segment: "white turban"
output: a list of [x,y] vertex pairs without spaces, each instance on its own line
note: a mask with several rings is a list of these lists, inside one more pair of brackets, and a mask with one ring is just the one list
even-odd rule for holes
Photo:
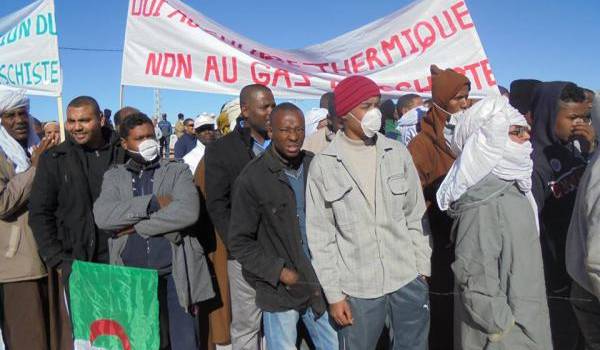
[[309,137],[317,131],[318,124],[323,120],[327,118],[328,114],[328,110],[324,108],[313,108],[305,115],[305,137]]
[[437,193],[437,201],[440,209],[447,210],[451,203],[455,202],[469,189],[491,173],[504,180],[516,182],[521,191],[525,193],[537,218],[537,207],[531,193],[531,178],[533,163],[531,159],[532,147],[530,142],[518,144],[510,140],[508,132],[511,125],[527,126],[525,118],[515,109],[509,105],[507,97],[501,96],[489,96],[482,100],[458,117],[451,148],[459,156],[442,183]]
[[[13,164],[17,174],[26,171],[30,166],[31,162],[23,147],[14,139],[2,125],[0,125],[0,149],[4,154]],[[24,107],[29,111],[29,98],[26,97],[24,90],[0,90],[0,116],[6,112],[19,108]],[[35,133],[32,115],[29,118],[29,129],[27,145],[28,150],[30,154],[39,142],[39,138]]]
[[5,113],[5,112],[19,108],[24,107],[29,111],[29,98],[25,94],[25,90],[19,89],[18,90],[12,89],[5,90],[0,90],[0,115]]
[[235,125],[236,125],[236,120],[241,114],[241,110],[239,97],[226,103],[222,110],[222,112],[226,113],[228,117],[230,128],[230,130],[233,130]]

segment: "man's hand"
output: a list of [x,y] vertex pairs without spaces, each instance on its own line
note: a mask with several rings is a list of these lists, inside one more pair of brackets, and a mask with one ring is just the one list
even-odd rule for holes
[[161,196],[157,197],[157,200],[159,204],[161,209],[162,209],[168,206],[172,201],[172,197],[169,195],[164,195],[166,196]]
[[41,154],[45,152],[48,149],[56,145],[56,143],[54,139],[44,137],[39,144],[35,148],[32,152],[31,159],[31,163],[33,167],[37,167]]
[[581,124],[574,125],[572,129],[572,138],[579,141],[581,146],[581,150],[583,154],[588,154],[592,153],[595,149],[596,144],[596,134],[594,129],[592,125],[585,123],[579,123]]
[[341,301],[333,304],[330,304],[329,308],[329,312],[330,316],[334,319],[337,324],[342,327],[354,324],[353,323],[353,319],[351,310],[350,306],[345,299]]
[[280,275],[280,280],[283,284],[287,286],[291,286],[297,283],[299,276],[297,272],[292,269],[291,269],[284,267],[281,272]]
[[117,237],[121,237],[123,236],[132,234],[136,232],[134,227],[133,226],[129,226],[131,227],[128,227],[119,231],[114,235]]

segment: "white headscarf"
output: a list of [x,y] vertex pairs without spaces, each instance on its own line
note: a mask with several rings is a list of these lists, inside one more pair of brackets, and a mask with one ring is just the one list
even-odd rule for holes
[[437,201],[440,209],[447,210],[451,204],[457,200],[469,189],[491,173],[504,180],[516,182],[519,188],[527,197],[537,219],[537,207],[531,192],[531,177],[533,166],[531,158],[532,146],[529,141],[522,144],[515,143],[510,139],[508,132],[511,125],[518,125],[527,126],[526,120],[517,110],[510,106],[506,97],[502,96],[489,96],[477,103],[458,118],[451,147],[454,153],[459,155],[439,189],[437,193]]
[[230,130],[233,130],[236,124],[236,120],[241,114],[241,110],[239,97],[226,103],[222,110],[222,112],[226,113],[228,117],[230,128]]
[[328,110],[324,108],[313,108],[305,115],[305,137],[309,137],[317,131],[318,124],[323,120],[327,118]]
[[[22,146],[12,137],[4,127],[0,124],[0,150],[13,162],[16,174],[26,171],[31,165],[30,160]],[[6,112],[19,108],[25,107],[29,112],[29,100],[25,94],[25,90],[0,90],[0,116]],[[33,122],[33,117],[29,116],[29,126],[27,147],[30,154],[39,142],[39,138],[35,132]]]

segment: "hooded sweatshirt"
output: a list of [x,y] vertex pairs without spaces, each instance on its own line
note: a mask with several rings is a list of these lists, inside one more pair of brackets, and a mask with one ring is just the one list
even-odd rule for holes
[[574,147],[573,143],[563,144],[555,134],[559,98],[567,82],[546,82],[540,84],[536,89],[532,100],[533,124],[532,136],[534,168],[532,179],[532,191],[538,206],[538,210],[540,218],[540,234],[547,286],[550,292],[561,290],[569,285],[569,277],[566,271],[565,260],[565,247],[566,237],[575,201],[578,186],[587,164],[586,158]]

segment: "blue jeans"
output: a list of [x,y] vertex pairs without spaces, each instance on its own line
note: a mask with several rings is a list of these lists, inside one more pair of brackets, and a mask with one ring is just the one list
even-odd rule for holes
[[348,301],[353,317],[353,324],[342,328],[339,332],[340,350],[354,350],[375,349],[379,338],[386,322],[387,316],[391,320],[390,331],[393,335],[393,350],[428,350],[429,320],[429,306],[428,285],[421,277],[417,278],[395,292],[373,299],[367,299],[348,297]]
[[[196,317],[186,312],[184,308],[180,306],[174,280],[171,274],[159,278],[159,304],[161,316],[161,336],[166,337],[167,333],[171,350],[195,350],[199,349],[199,335],[198,322]],[[161,339],[161,345],[164,345],[166,339]]]
[[263,312],[263,321],[266,344],[269,349],[283,350],[296,349],[297,333],[297,324],[301,315],[304,324],[307,329],[316,350],[333,350],[338,349],[338,337],[336,331],[333,327],[327,312],[315,320],[315,315],[309,307],[306,311],[301,314],[297,311],[291,310],[283,312]]

